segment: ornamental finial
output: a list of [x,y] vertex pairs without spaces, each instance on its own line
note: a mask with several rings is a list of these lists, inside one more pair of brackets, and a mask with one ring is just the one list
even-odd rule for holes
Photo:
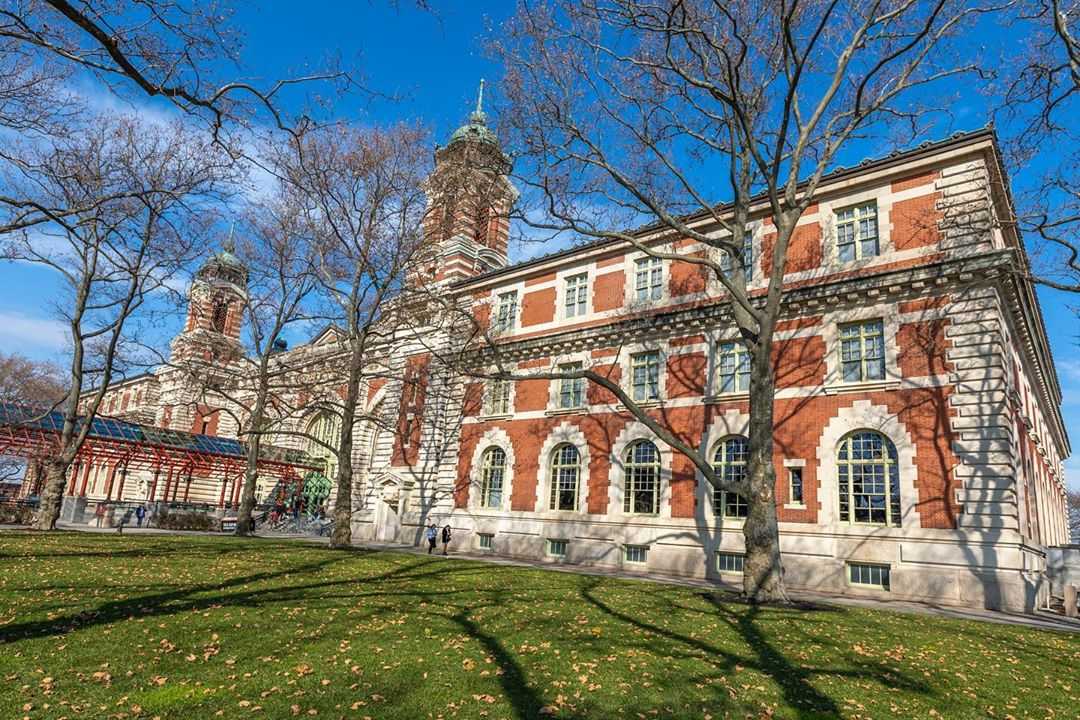
[[233,238],[235,226],[235,221],[233,221],[230,226],[229,235],[223,243],[222,246],[223,251],[231,254],[235,252],[235,243]]
[[476,113],[482,115],[483,111],[482,107],[484,86],[485,82],[483,78],[481,78],[479,84],[479,88],[476,106]]

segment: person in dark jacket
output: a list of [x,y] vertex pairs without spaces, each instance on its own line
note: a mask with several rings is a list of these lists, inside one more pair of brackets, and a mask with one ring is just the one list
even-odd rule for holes
[[448,546],[451,540],[452,535],[451,528],[450,524],[446,524],[443,528],[441,537],[443,546],[443,554],[445,557],[448,553]]

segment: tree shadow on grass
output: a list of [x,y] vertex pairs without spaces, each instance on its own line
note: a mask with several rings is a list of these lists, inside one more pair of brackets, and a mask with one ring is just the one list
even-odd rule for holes
[[[858,669],[834,667],[810,667],[794,663],[769,639],[769,635],[761,626],[763,612],[784,612],[784,608],[763,608],[757,605],[723,601],[715,594],[701,594],[720,617],[742,640],[751,654],[743,655],[726,650],[702,639],[677,632],[617,609],[599,596],[600,582],[596,580],[584,584],[581,595],[586,602],[610,616],[650,634],[660,636],[684,646],[689,658],[709,658],[717,671],[725,674],[735,672],[737,665],[749,668],[769,676],[778,686],[785,702],[801,718],[835,717],[841,715],[841,708],[833,698],[820,690],[811,682],[814,676],[823,675],[846,678],[855,681],[870,681],[912,692],[927,694],[933,692],[926,684],[881,663],[867,659]],[[718,693],[717,699],[727,705],[727,698]],[[787,609],[790,613],[800,613],[808,611]]]

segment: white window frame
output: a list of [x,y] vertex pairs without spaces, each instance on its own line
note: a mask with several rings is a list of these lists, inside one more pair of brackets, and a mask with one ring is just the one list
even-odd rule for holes
[[[654,516],[659,516],[661,507],[663,479],[663,460],[660,450],[655,441],[643,438],[638,438],[628,443],[622,450],[623,490],[622,512],[627,515]],[[652,509],[648,511],[640,511],[635,509],[636,480],[639,469],[642,470],[652,468],[655,474],[652,491],[653,495]],[[634,449],[639,445],[645,443],[652,444],[655,455],[655,461],[648,463],[639,463],[632,459]]]
[[[569,540],[562,538],[546,538],[546,554],[550,557],[564,559],[568,553]],[[561,552],[555,551],[561,548]]]
[[[887,434],[869,428],[848,432],[843,436],[835,449],[836,461],[837,516],[840,522],[848,525],[890,528],[902,528],[904,505],[903,493],[900,479],[899,452]],[[871,520],[857,520],[855,514],[855,499],[857,495],[871,495],[871,493],[855,493],[854,475],[856,467],[864,467],[872,465],[882,465],[883,487],[882,497],[884,501],[885,515],[884,523]],[[864,435],[876,435],[882,437],[886,457],[882,460],[858,460],[854,458],[854,437]],[[841,489],[841,478],[842,468],[846,468],[848,517],[844,520],[841,502],[845,494]],[[846,446],[848,456],[847,460],[840,460],[840,454]],[[890,458],[889,447],[892,451]]]
[[585,270],[566,275],[562,279],[562,315],[564,319],[572,319],[584,317],[589,314],[589,288],[591,284],[590,274]]
[[513,393],[515,384],[513,380],[508,379],[492,378],[487,381],[485,388],[485,395],[484,402],[485,416],[492,417],[508,416],[513,414]]
[[[553,512],[578,512],[580,503],[582,472],[582,454],[580,449],[571,442],[561,442],[549,452],[549,493],[547,509]],[[562,476],[560,471],[572,469],[574,470],[574,495],[572,505],[568,508],[560,507],[562,489],[560,481]],[[576,462],[572,464],[563,462],[562,454],[563,448],[572,448],[576,454]]]
[[[713,486],[713,511],[714,517],[721,517],[725,520],[744,521],[748,513],[748,502],[745,497]],[[741,468],[744,477],[748,470],[748,456],[740,460],[731,460],[728,455],[728,441],[741,440],[746,441],[748,453],[748,440],[744,435],[733,434],[722,438],[715,444],[712,457],[713,469],[723,478],[725,469]],[[745,508],[746,514],[738,514],[738,508]],[[728,508],[736,508],[731,513]]]
[[[484,449],[481,457],[480,480],[480,499],[479,506],[483,509],[501,509],[506,501],[508,456],[503,448],[497,445],[492,445]],[[497,504],[492,502],[492,474],[497,468],[499,472],[499,491]],[[493,461],[496,451],[501,454],[502,460],[501,464],[497,466]]]
[[[886,323],[884,318],[869,318],[840,323],[837,328],[837,343],[839,379],[843,384],[876,382],[883,382],[888,379],[889,371]],[[858,340],[858,360],[844,360],[845,343]],[[867,343],[874,338],[880,338],[880,358],[867,358]],[[852,380],[846,377],[845,366],[858,361],[859,377]],[[868,368],[870,363],[880,363],[880,377],[868,377]],[[845,336],[845,331],[853,329],[857,330],[856,337]],[[876,332],[869,332],[870,326],[875,326]]]
[[623,547],[623,559],[625,563],[637,566],[645,566],[648,562],[649,546],[644,544],[625,544]]
[[716,569],[718,573],[725,574],[735,574],[742,575],[744,572],[745,554],[718,550],[715,554]]
[[[748,231],[744,236],[742,251],[742,259],[744,266],[744,271],[747,284],[754,276],[755,249],[754,233]],[[722,272],[729,273],[733,270],[734,264],[730,254],[725,250],[721,250],[720,265]]]
[[[883,253],[881,231],[880,216],[876,199],[847,205],[833,209],[834,236],[835,252],[838,262],[845,263],[864,261],[876,257],[880,257]],[[873,236],[875,251],[868,254],[863,249],[863,244],[870,238],[863,236],[863,223],[872,218],[875,230]],[[850,226],[852,230],[852,242],[843,245],[852,245],[852,257],[846,258],[842,257],[840,237],[842,229]],[[841,219],[841,214],[851,212],[850,218]]]
[[[645,349],[631,353],[629,357],[629,375],[630,395],[634,402],[641,403],[659,402],[663,398],[664,366],[664,355],[659,349]],[[652,381],[648,376],[649,364],[647,358],[644,364],[646,375],[644,386],[644,396],[639,397],[638,392],[639,386],[637,382],[636,371],[639,366],[638,359],[646,356],[655,356],[656,360],[655,397],[650,396],[649,387]]]
[[[560,378],[556,390],[555,405],[557,409],[564,410],[579,409],[585,407],[586,403],[584,378]],[[580,361],[574,361],[559,364],[557,369],[561,372],[575,371],[584,369],[584,363]],[[564,404],[564,399],[568,394],[571,399],[571,404]],[[575,395],[578,402],[573,402]]]
[[516,327],[519,302],[518,291],[516,289],[497,293],[493,329],[497,333],[504,333],[513,331]]
[[[845,574],[847,578],[848,585],[852,587],[874,589],[887,592],[891,592],[891,566],[884,563],[860,562],[850,561],[846,563]],[[858,573],[859,578],[855,579]]]
[[478,540],[477,545],[479,549],[486,551],[494,551],[494,533],[478,532],[477,535]]
[[[715,394],[720,395],[748,393],[749,389],[751,368],[750,364],[751,360],[749,352],[745,346],[736,339],[719,340],[715,345],[716,351],[716,385]],[[724,361],[729,355],[732,359],[733,370],[730,376],[732,380],[732,386],[729,390],[724,388]],[[743,377],[745,388],[741,386]],[[745,366],[745,370],[739,369]]]
[[633,298],[634,303],[644,303],[660,301],[664,296],[664,259],[646,254],[633,260],[633,275],[634,279]]

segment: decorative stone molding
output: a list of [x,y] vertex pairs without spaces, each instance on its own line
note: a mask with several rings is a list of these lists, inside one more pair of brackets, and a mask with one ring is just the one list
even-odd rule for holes
[[[468,498],[468,507],[474,512],[499,514],[511,510],[512,484],[515,462],[515,457],[513,445],[509,437],[502,428],[491,428],[482,435],[474,450],[469,474],[470,482]],[[503,496],[500,508],[482,507],[480,503],[480,493],[482,486],[482,458],[484,451],[493,446],[501,448],[506,453],[506,461],[503,480]]]
[[563,444],[573,445],[578,451],[580,460],[578,486],[577,512],[586,513],[588,506],[590,454],[588,440],[578,426],[568,421],[564,421],[551,431],[540,450],[538,469],[536,503],[535,507],[538,512],[560,512],[565,513],[570,511],[559,511],[550,509],[551,473],[551,460],[554,449]]
[[918,530],[922,527],[918,511],[918,495],[915,485],[916,465],[916,447],[908,430],[886,407],[872,404],[870,400],[861,400],[846,408],[841,408],[825,427],[818,444],[818,486],[817,497],[820,507],[818,522],[819,527],[836,529],[849,524],[839,520],[837,471],[837,454],[840,442],[846,435],[859,430],[867,430],[879,432],[890,440],[896,449],[901,496],[901,529],[906,530]]
[[625,475],[624,463],[626,450],[632,442],[643,439],[651,441],[658,449],[660,457],[660,482],[659,513],[655,517],[666,519],[671,518],[671,491],[670,487],[673,450],[642,423],[634,421],[627,424],[619,434],[612,446],[611,467],[609,471],[608,504],[607,512],[609,516],[623,518],[629,515],[623,511]]

